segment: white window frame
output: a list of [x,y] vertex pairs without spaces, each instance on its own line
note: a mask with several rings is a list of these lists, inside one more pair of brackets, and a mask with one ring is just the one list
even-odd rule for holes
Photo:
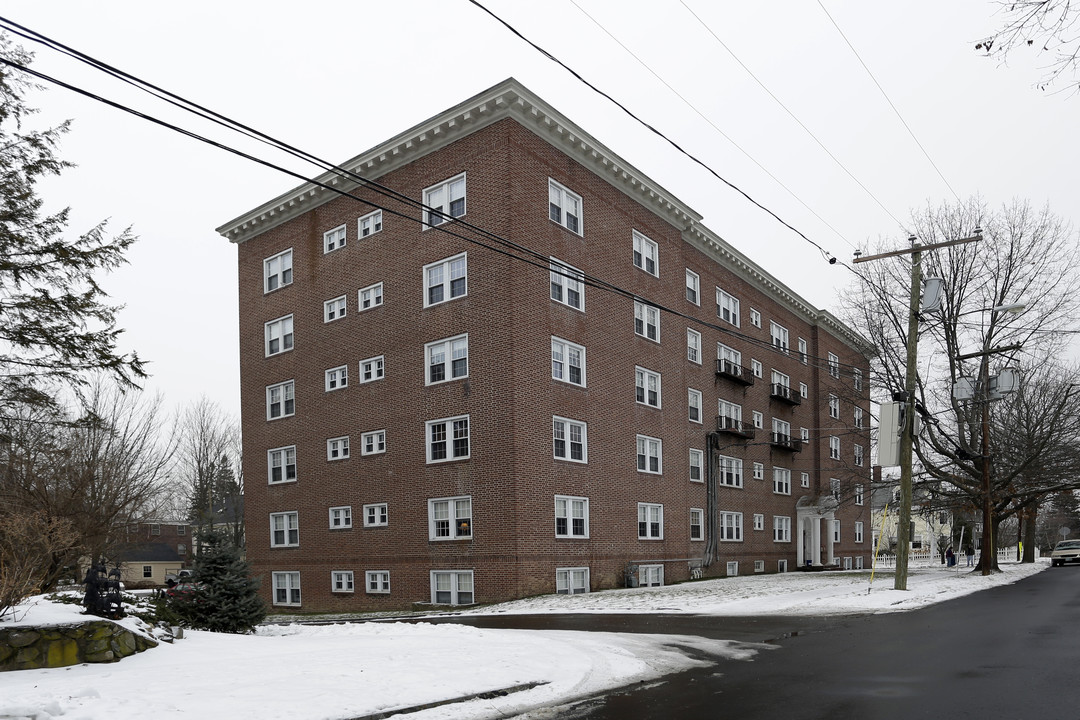
[[739,562],[735,560],[725,562],[726,566],[725,573],[727,577],[737,577],[739,568]]
[[800,362],[806,366],[808,363],[808,346],[807,341],[800,336],[797,341],[798,343],[798,350],[800,358]]
[[[638,472],[659,475],[663,473],[662,440],[658,438],[638,434],[636,438],[637,448],[637,466]],[[655,461],[655,469],[652,469],[653,461]]]
[[[653,342],[660,343],[660,310],[656,307],[640,301],[635,301],[635,334],[648,340]],[[650,329],[654,336],[650,336]]]
[[763,573],[765,568],[765,560],[754,560],[754,573]]
[[330,438],[326,440],[327,461],[333,461],[343,460],[350,458],[349,440],[349,436],[339,436],[341,437]]
[[721,542],[743,542],[743,524],[742,519],[743,515],[741,512],[727,511],[719,511],[718,516],[717,529],[718,537]]
[[332,322],[344,318],[347,313],[347,295],[343,295],[324,302],[324,323]]
[[[638,521],[638,540],[663,540],[664,512],[664,504],[654,503],[637,503]],[[645,524],[644,535],[642,525]]]
[[698,365],[702,365],[702,338],[701,333],[689,328],[687,330],[687,360]]
[[840,372],[839,357],[835,354],[829,351],[828,356],[828,370],[830,375],[834,378],[840,378]]
[[839,419],[840,415],[840,398],[834,394],[830,394],[828,398],[828,407],[829,417],[835,419]]
[[840,519],[833,519],[833,543],[837,544],[841,542],[841,529],[842,525]]
[[[426,463],[431,464],[466,460],[471,457],[471,440],[470,415],[464,415],[438,419],[425,422],[425,429]],[[438,442],[445,443],[445,457],[438,458],[434,457],[434,445]],[[433,431],[438,425],[443,425],[443,440],[433,440]],[[463,439],[467,445],[465,454],[460,454],[456,441]],[[465,435],[459,435],[463,428]]]
[[718,475],[717,482],[724,487],[743,488],[743,474],[744,464],[741,458],[720,455],[718,459]]
[[357,223],[357,236],[358,240],[368,237],[381,232],[383,225],[381,208],[380,208],[358,218]]
[[841,460],[841,453],[840,438],[837,436],[830,436],[829,440],[830,450],[830,458],[834,460]]
[[[550,297],[554,301],[576,310],[584,312],[585,308],[585,295],[584,272],[554,257],[549,257],[550,283]],[[571,293],[576,294],[576,303],[572,301]]]
[[[553,179],[549,177],[549,197],[548,216],[551,221],[578,235],[583,237],[583,206],[581,196],[575,193]],[[567,206],[576,203],[577,213],[571,213]],[[574,218],[573,223],[569,218]]]
[[853,444],[854,460],[854,465],[861,467],[864,465],[864,447],[859,444]]
[[861,484],[856,484],[854,488],[854,504],[857,506],[864,506],[864,486]]
[[764,480],[764,464],[759,462],[753,462],[753,479],[758,480]]
[[[268,484],[275,485],[293,482],[297,482],[296,445],[291,445],[267,450],[268,474]],[[275,467],[280,468],[281,480],[273,480]],[[292,478],[288,477],[290,465],[292,469]],[[279,459],[279,463],[275,466],[275,461]]]
[[575,568],[556,568],[556,594],[582,594],[590,592],[590,575],[588,567],[579,567]]
[[[431,570],[430,575],[431,603],[438,605],[469,605],[475,603],[475,579],[473,570]],[[447,576],[450,581],[450,586],[448,590],[439,591],[437,587],[437,580],[439,576]],[[438,602],[437,592],[450,592],[448,602]],[[462,581],[467,578],[467,591],[462,591]],[[463,600],[462,596],[467,593],[468,597]]]
[[[636,365],[635,370],[635,398],[637,403],[658,409],[662,409],[662,381],[661,374]],[[655,402],[650,402],[650,392],[655,392]],[[655,389],[650,387],[651,381],[655,381]],[[638,399],[639,392],[640,390],[640,399]]]
[[791,495],[791,473],[790,469],[773,466],[773,493],[780,495]]
[[659,587],[664,585],[664,565],[659,565],[652,564],[648,565],[638,565],[639,587]]
[[[699,508],[690,508],[690,534],[689,538],[691,542],[704,541],[704,510]],[[697,531],[697,535],[695,538],[695,527]]]
[[263,263],[264,285],[264,295],[292,284],[293,280],[292,247],[286,250],[264,259]]
[[791,542],[791,520],[790,516],[773,516],[773,541],[778,543],[781,542]]
[[343,365],[325,370],[324,384],[326,392],[330,392],[343,389],[348,386],[348,372],[347,365]]
[[354,571],[334,570],[331,573],[331,593],[354,593]]
[[810,488],[810,473],[806,472],[800,472],[800,481],[801,487],[806,488]]
[[808,387],[806,383],[800,381],[799,386],[799,391],[801,399],[808,399]]
[[804,427],[800,427],[800,440],[804,442],[809,442],[809,429]]
[[[704,482],[704,452],[699,449],[690,448],[689,453],[689,480],[692,482]],[[695,468],[697,477],[695,477]]]
[[367,456],[386,453],[386,429],[365,432],[361,434],[361,456]]
[[353,527],[352,510],[352,506],[339,506],[328,508],[329,522],[329,529],[333,530],[342,529],[350,529]]
[[[469,360],[468,333],[431,342],[425,345],[425,385],[434,385],[464,379],[469,376]],[[434,367],[442,367],[443,378],[436,381],[432,379]],[[464,361],[462,374],[458,374],[462,369],[462,360]]]
[[[301,594],[301,574],[297,571],[274,571],[272,575],[273,594],[272,605],[277,606],[298,606],[302,605]],[[282,590],[284,593],[284,599],[280,599]]]
[[[442,224],[454,218],[463,217],[467,211],[467,195],[466,174],[464,172],[422,190],[422,199],[424,207],[423,214],[424,223],[422,227],[424,231]],[[460,212],[456,212],[453,206],[457,199],[461,201]]]
[[855,406],[853,414],[854,427],[857,429],[863,429],[864,425],[864,412],[861,407]]
[[741,327],[740,312],[740,302],[738,298],[716,286],[716,294],[717,316],[721,319],[736,327]]
[[770,327],[770,334],[773,346],[781,350],[784,354],[788,354],[789,350],[789,332],[787,328],[771,320]]
[[[266,418],[269,421],[290,417],[295,414],[295,384],[294,380],[290,380],[266,386],[267,415]],[[280,414],[273,415],[273,406],[280,403]],[[280,392],[280,400],[276,404],[273,399],[275,391]],[[291,402],[291,411],[289,404]]]
[[750,318],[750,322],[754,327],[761,328],[762,319],[761,312],[751,307],[749,312]]
[[864,542],[864,523],[861,521],[855,521],[854,526],[854,540],[856,543],[860,543]]
[[781,559],[777,561],[777,573],[784,573],[788,572],[788,559]]
[[[268,322],[264,323],[264,346],[265,358],[291,351],[294,345],[294,316],[290,314]],[[278,341],[280,349],[271,351],[271,342]]]
[[659,248],[658,244],[637,230],[632,230],[633,244],[633,262],[634,266],[655,277],[659,277]]
[[374,309],[380,307],[384,304],[384,282],[379,282],[360,289],[357,294],[358,300],[358,312],[362,312]]
[[760,513],[754,513],[753,516],[753,527],[754,531],[763,531],[764,527],[764,515]]
[[771,372],[771,382],[774,386],[779,385],[790,391],[790,377],[786,374],[774,369]]
[[763,422],[763,414],[759,411],[752,411],[752,421],[754,428],[759,429],[764,429]]
[[791,432],[791,427],[789,422],[774,417],[772,420],[772,427],[773,439],[777,441],[790,441],[792,437]]
[[386,570],[371,570],[365,572],[365,592],[368,594],[388,594],[391,592],[390,585],[390,572]]
[[[586,347],[558,337],[551,336],[552,379],[582,388],[586,387]],[[579,382],[575,382],[572,378],[574,368],[578,369]],[[577,359],[576,366],[573,360],[575,354]]]
[[751,365],[752,375],[757,378],[763,378],[763,366],[760,361],[755,359],[751,359]]
[[688,388],[688,418],[690,422],[697,424],[703,424],[703,399],[702,392],[692,388]]
[[382,380],[385,378],[385,356],[381,355],[359,361],[359,371],[358,384],[365,384]]
[[732,427],[737,427],[741,426],[742,420],[742,406],[720,398],[718,401],[718,415],[728,418],[737,424]]
[[[589,506],[589,499],[585,497],[554,495],[555,507],[555,537],[567,539],[588,539],[590,535]],[[562,532],[560,532],[559,522],[562,518],[564,527]]]
[[[468,295],[468,264],[467,251],[423,266],[423,285],[424,289],[423,302],[423,308],[436,306]],[[432,300],[432,291],[436,288],[440,288],[440,299]],[[454,293],[456,288],[455,281],[460,279],[464,281],[459,292]],[[438,269],[438,282],[433,281],[431,273]],[[453,277],[453,273],[464,270],[460,277]]]
[[686,278],[685,282],[686,296],[687,301],[697,306],[700,306],[700,276],[695,272],[686,267]]
[[363,505],[363,527],[384,527],[388,525],[388,503],[372,503]]
[[[553,415],[553,455],[554,459],[570,462],[584,464],[588,464],[588,452],[587,423],[581,421]],[[574,445],[580,446],[580,458],[574,458]],[[574,439],[575,429],[579,440],[575,443]],[[562,445],[562,454],[560,454],[560,441]]]
[[[429,540],[435,542],[465,540],[473,538],[473,516],[472,495],[437,498],[429,498],[428,503],[428,518]],[[435,516],[438,505],[446,505],[446,517],[442,518]],[[439,523],[446,521],[446,534],[441,534]],[[467,528],[463,530],[462,525],[463,519]],[[467,514],[461,514],[464,508]]]
[[346,223],[324,232],[323,237],[324,254],[339,250],[347,244],[347,232]]
[[856,367],[853,371],[853,380],[854,388],[857,392],[862,390],[863,382],[862,370]]
[[[298,511],[286,511],[269,514],[270,530],[270,548],[299,547]],[[282,533],[282,541],[277,543],[276,534]],[[280,528],[275,525],[280,520],[282,524]]]

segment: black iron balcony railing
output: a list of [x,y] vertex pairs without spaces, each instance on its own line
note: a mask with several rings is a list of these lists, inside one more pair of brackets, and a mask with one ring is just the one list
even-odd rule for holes
[[790,386],[779,383],[773,383],[771,386],[770,396],[781,401],[794,406],[801,405],[801,396],[797,390],[793,390]]
[[717,431],[748,439],[754,438],[756,429],[751,424],[745,423],[741,420],[723,415],[717,416]]
[[754,375],[745,367],[741,365],[725,359],[717,359],[716,375],[727,378],[744,385],[753,385],[755,381]]

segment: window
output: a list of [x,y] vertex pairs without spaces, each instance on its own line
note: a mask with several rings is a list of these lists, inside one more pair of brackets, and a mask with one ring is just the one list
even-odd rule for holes
[[467,252],[429,265],[424,266],[424,284],[425,290],[424,307],[428,307],[460,297],[467,295]]
[[358,218],[358,237],[362,239],[381,231],[382,227],[382,210],[377,210]]
[[589,592],[590,587],[589,574],[589,569],[587,568],[558,568],[556,571],[556,590],[557,594],[579,594]]
[[773,479],[774,489],[774,494],[791,495],[791,471],[785,468],[773,467]]
[[753,376],[757,378],[763,378],[763,366],[761,362],[755,359],[751,359],[751,367]]
[[301,603],[300,572],[272,572],[273,592],[273,605],[299,606]]
[[389,571],[365,571],[365,580],[366,592],[370,594],[386,594],[390,593],[390,575]]
[[284,382],[266,387],[267,405],[267,419],[271,420],[294,415],[295,410],[294,391],[294,380]]
[[327,459],[330,461],[343,459],[349,457],[349,439],[347,436],[327,440]]
[[758,429],[763,429],[763,414],[758,411],[752,411],[753,426]]
[[271,536],[271,547],[291,547],[298,546],[298,512],[284,512],[270,514]]
[[787,329],[775,322],[771,322],[770,327],[771,336],[773,345],[786,354],[789,349],[789,334]]
[[790,388],[790,377],[787,375],[774,369],[771,372],[771,380],[774,394],[782,394],[786,397],[790,396],[789,392]]
[[324,302],[324,322],[326,323],[343,318],[346,314],[347,308],[346,296],[342,296]]
[[587,428],[586,423],[555,416],[553,420],[553,445],[555,458],[574,462],[587,463]]
[[719,472],[719,483],[726,486],[738,488],[743,487],[743,460],[738,458],[724,456],[720,455],[719,458],[718,468]]
[[703,518],[704,512],[702,509],[690,508],[690,540],[697,541],[703,540]]
[[469,427],[469,415],[431,421],[426,423],[428,441],[427,446],[427,463],[433,463],[470,458]]
[[642,503],[638,503],[638,539],[663,539],[663,504]]
[[830,459],[839,460],[841,456],[840,453],[840,438],[832,435],[829,439],[830,453]]
[[726,561],[726,575],[729,577],[734,577],[738,576],[738,561]]
[[830,492],[832,496],[835,500],[840,501],[841,499],[841,481],[836,478],[830,478]]
[[370,504],[363,506],[364,516],[364,527],[375,527],[386,526],[388,523],[388,505],[384,503]]
[[[740,302],[736,297],[716,287],[716,296],[717,314],[720,318],[736,327],[740,327]],[[752,311],[752,318],[757,311]]]
[[144,565],[142,569],[142,573],[144,578],[152,578],[153,574],[153,567],[150,565]]
[[354,592],[354,573],[351,571],[331,571],[331,591],[337,593],[350,593]]
[[664,582],[663,565],[641,565],[638,567],[639,575],[639,587],[656,587],[663,586]]
[[291,482],[297,480],[296,463],[296,446],[288,446],[279,448],[268,450],[268,482],[272,484],[284,482]]
[[693,482],[703,482],[703,472],[704,456],[703,451],[696,449],[689,449],[689,479]]
[[383,379],[385,375],[384,356],[380,356],[360,361],[359,365],[360,371],[360,383],[367,383]]
[[637,465],[638,471],[653,474],[660,474],[662,471],[662,441],[659,439],[641,435],[637,435]]
[[802,472],[800,476],[801,487],[806,488],[810,488],[810,474],[807,472]]
[[761,328],[761,314],[758,310],[751,308],[749,312],[751,325],[758,328]]
[[764,528],[764,515],[759,513],[753,515],[753,529],[756,531],[762,531]]
[[468,334],[429,343],[425,347],[427,373],[426,384],[429,385],[468,377]]
[[806,383],[799,382],[799,389],[800,397],[804,399],[808,399],[808,387]]
[[265,323],[265,353],[267,357],[291,350],[293,346],[293,316],[290,315]]
[[763,480],[764,476],[764,465],[759,462],[753,462],[753,479],[758,480]]
[[804,442],[809,442],[809,429],[804,427],[800,428],[800,440]]
[[856,543],[862,543],[864,539],[864,527],[862,521],[856,521],[854,530]]
[[[853,369],[853,375],[854,389],[857,391],[861,391],[863,386],[862,377],[862,373],[861,369]],[[861,561],[861,558],[858,559]]]
[[784,573],[788,572],[788,563],[786,559],[782,559],[777,561],[777,573]]
[[333,507],[329,508],[329,529],[347,529],[352,528],[352,513],[351,506],[344,506],[340,507]]
[[186,535],[187,527],[186,525],[176,525],[176,533],[178,536],[182,536]]
[[835,354],[830,352],[828,355],[828,366],[830,377],[839,378],[840,376],[839,357]]
[[775,442],[786,442],[790,440],[791,436],[790,427],[790,423],[773,417],[772,424],[772,440]]
[[584,310],[584,275],[581,271],[554,258],[550,258],[550,271],[551,299],[578,310]]
[[719,539],[722,541],[742,541],[742,514],[737,512],[731,512],[721,511],[719,514]]
[[854,490],[854,502],[856,506],[860,506],[864,505],[864,486],[861,484],[856,484]]
[[268,293],[279,288],[291,284],[293,280],[292,257],[292,248],[264,260],[264,293]]
[[324,254],[337,250],[345,246],[346,242],[346,226],[342,225],[325,233],[323,238],[324,246]]
[[431,598],[433,604],[448,604],[453,605],[472,604],[474,596],[473,587],[473,570],[463,571],[431,571]]
[[362,312],[366,310],[381,306],[384,304],[384,295],[383,284],[382,282],[363,288],[358,291],[358,311]]
[[754,572],[757,573],[764,572],[765,566],[765,562],[762,560],[754,560]]
[[702,393],[698,390],[692,389],[688,389],[688,416],[690,421],[698,424],[702,424]]
[[560,538],[589,538],[589,503],[588,498],[555,495],[555,537]]
[[854,424],[855,428],[860,429],[864,428],[863,409],[860,407],[854,407]]
[[451,218],[462,217],[466,211],[466,177],[463,173],[424,190],[423,195],[423,203],[426,207],[424,211],[424,220],[428,227],[436,226]]
[[702,361],[701,346],[701,334],[694,330],[687,328],[687,356],[689,361],[700,365]]
[[718,400],[718,414],[722,417],[726,419],[723,423],[723,427],[728,428],[741,428],[742,414],[742,410],[741,406],[722,399]]
[[695,305],[700,305],[700,279],[698,274],[686,268],[686,300]]
[[[742,363],[741,352],[733,349],[721,343],[717,343],[717,358],[725,363],[724,370],[729,373],[742,375],[745,370],[741,367]],[[731,367],[731,365],[739,367]]]
[[839,543],[841,540],[841,521],[837,519],[833,521],[833,543]]
[[798,340],[798,350],[801,363],[805,365],[808,364],[808,348],[807,341],[800,337]]
[[840,415],[840,400],[838,396],[830,394],[828,400],[829,416],[835,419],[839,419]]
[[648,370],[637,366],[635,371],[636,393],[636,402],[658,408],[661,407],[661,378],[660,374]]
[[651,306],[639,301],[635,301],[635,333],[640,336],[645,337],[659,343],[659,335],[660,313],[658,308]]
[[585,362],[586,352],[584,347],[553,336],[551,340],[552,372],[552,378],[558,380],[583,387],[585,387]]
[[774,542],[791,542],[791,518],[787,516],[773,516],[773,523]]
[[658,277],[658,245],[653,241],[634,229],[633,234],[633,255],[634,265],[650,274]]
[[386,449],[386,434],[385,430],[365,432],[361,436],[361,452],[362,456],[385,453]]
[[549,219],[554,222],[577,234],[582,235],[581,219],[582,201],[580,196],[572,192],[565,187],[549,178]]
[[328,392],[346,387],[348,383],[347,372],[347,366],[340,366],[325,371],[325,390]]
[[429,523],[429,540],[448,540],[467,539],[472,537],[472,527],[471,496],[466,496],[448,498],[432,499],[428,501]]
[[177,547],[177,551],[178,555],[182,555],[180,556],[186,555],[186,545],[184,544],[178,544]]
[[863,446],[856,444],[854,447],[854,461],[855,465],[860,467],[864,465],[864,453]]

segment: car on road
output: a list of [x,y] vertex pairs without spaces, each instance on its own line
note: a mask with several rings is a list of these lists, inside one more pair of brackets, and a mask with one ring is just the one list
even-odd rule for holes
[[189,581],[185,581],[177,584],[166,591],[165,595],[170,598],[176,598],[191,599],[197,596],[203,588],[202,583]]
[[1058,543],[1052,552],[1051,557],[1051,562],[1052,566],[1060,566],[1070,562],[1080,562],[1080,540],[1066,540]]

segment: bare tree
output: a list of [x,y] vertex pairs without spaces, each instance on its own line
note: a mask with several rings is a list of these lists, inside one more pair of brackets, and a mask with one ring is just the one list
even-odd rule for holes
[[[181,496],[186,504],[186,515],[193,526],[197,537],[219,526],[226,526],[230,530],[228,537],[237,547],[242,547],[242,478],[237,475],[240,453],[239,426],[235,419],[228,417],[217,404],[204,397],[183,412],[179,426],[179,446],[176,471]],[[201,545],[196,542],[196,554],[200,552]]]
[[1069,0],[1011,0],[998,3],[1002,7],[1003,19],[1001,27],[988,37],[976,43],[975,48],[1004,62],[1012,52],[1018,49],[1030,49],[1038,56],[1049,56],[1049,62],[1045,67],[1045,75],[1037,87],[1045,90],[1059,83],[1063,84],[1065,89],[1080,90],[1080,6]]

